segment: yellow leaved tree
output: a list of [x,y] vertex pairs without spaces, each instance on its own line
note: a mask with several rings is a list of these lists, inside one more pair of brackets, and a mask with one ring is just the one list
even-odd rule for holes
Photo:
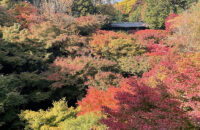
[[124,0],[116,4],[116,8],[120,10],[125,14],[129,14],[131,11],[134,5],[136,4],[137,0]]

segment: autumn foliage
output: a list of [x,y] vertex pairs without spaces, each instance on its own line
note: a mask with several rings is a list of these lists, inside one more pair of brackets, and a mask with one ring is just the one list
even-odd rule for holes
[[75,23],[76,21],[79,31],[79,33],[82,35],[92,35],[90,34],[94,33],[98,30],[104,25],[108,24],[110,21],[109,22],[109,17],[101,15],[95,15],[97,16],[91,15],[86,15],[88,16],[83,16],[76,18],[75,19]]
[[174,99],[170,99],[165,92],[165,90],[161,88],[151,88],[145,85],[137,83],[138,82],[134,79],[130,79],[126,84],[123,84],[124,87],[129,85],[129,87],[128,91],[118,91],[114,97],[117,102],[117,104],[119,107],[118,109],[114,109],[108,106],[103,106],[103,111],[106,115],[107,117],[103,119],[102,120],[101,122],[107,125],[110,129],[114,130],[115,129],[137,129],[141,130],[146,129],[177,129],[186,128],[187,124],[183,110],[179,109],[180,103]]
[[[115,5],[111,4],[101,4],[102,1],[99,0],[94,3],[90,0],[81,0],[73,4],[73,0],[30,0],[41,7],[37,7],[28,2],[22,2],[10,0],[2,0],[0,4],[4,6],[0,8],[0,124],[0,129],[39,129],[102,130],[110,129],[113,130],[169,130],[196,130],[200,129],[200,41],[200,12],[200,4],[198,3],[185,12],[180,13],[196,0],[183,0],[179,1],[169,0],[165,1],[159,0],[124,0]],[[150,22],[154,28],[161,28],[164,30],[155,30],[151,29],[141,30],[120,31],[102,30],[105,26],[109,25],[110,20],[127,20],[128,15],[133,15],[129,18],[133,20],[145,20]],[[178,15],[169,13],[178,11]],[[92,5],[92,10],[85,8]],[[101,14],[109,14],[111,18]],[[79,3],[89,4],[86,6]],[[91,15],[88,11],[93,11]]]
[[115,5],[117,9],[121,11],[122,13],[127,14],[131,12],[133,8],[132,8],[136,3],[138,0],[124,0]]
[[148,49],[148,53],[146,54],[151,55],[164,55],[167,51],[168,53],[169,47],[167,45],[166,39],[168,35],[168,32],[164,30],[153,30],[149,29],[151,30],[144,30],[138,31],[134,33],[135,37],[137,37],[139,43],[146,45]]
[[173,22],[173,21],[177,16],[178,18],[178,15],[173,13],[169,15],[165,20],[165,30],[169,32],[172,32],[173,30],[173,26],[172,28]]
[[126,56],[132,56],[139,55],[145,53],[146,49],[145,47],[144,47],[140,44],[138,44],[133,36],[134,35],[128,35],[124,33],[118,33],[111,31],[98,31],[97,33],[93,35],[92,40],[91,40],[89,45],[90,45],[96,54],[100,55],[109,59],[115,59]]
[[24,27],[28,27],[29,25],[29,24],[33,23],[37,23],[43,20],[41,19],[43,18],[39,17],[39,13],[38,10],[34,6],[27,2],[20,2],[19,4],[15,5],[15,7],[9,11],[16,17],[16,18],[20,24]]
[[168,34],[169,33],[164,30],[154,30],[148,29],[146,30],[137,31],[135,34],[135,38],[136,36],[137,38],[140,42],[144,42],[144,44],[146,43],[147,45],[150,41],[151,42],[155,44],[164,44],[164,40],[165,40]]
[[102,106],[108,106],[114,108],[118,107],[116,105],[117,100],[114,99],[115,93],[116,91],[120,89],[120,88],[111,87],[107,89],[107,91],[100,90],[94,87],[95,88],[91,87],[87,90],[87,94],[86,97],[81,100],[83,101],[79,101],[78,104],[81,108],[81,112],[80,110],[79,115],[84,114],[88,112],[94,112],[99,113],[97,112],[102,111]]
[[199,120],[200,105],[199,96],[199,87],[200,82],[199,71],[199,53],[189,53],[187,54],[174,55],[172,54],[167,56],[167,58],[149,72],[145,74],[144,73],[143,81],[150,86],[155,87],[158,85],[165,85],[167,89],[168,92],[181,103],[180,106],[188,115],[188,117],[192,119],[194,123],[198,126]]

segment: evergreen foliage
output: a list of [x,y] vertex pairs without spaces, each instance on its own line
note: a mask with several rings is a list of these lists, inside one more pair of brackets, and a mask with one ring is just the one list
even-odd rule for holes
[[85,16],[89,14],[94,14],[95,12],[95,7],[92,2],[92,0],[77,0],[73,1],[73,7],[72,12],[73,10],[73,15],[78,16]]
[[184,11],[184,10],[189,8],[193,2],[196,2],[196,0],[164,0],[166,1],[160,0],[145,0],[147,4],[145,15],[144,21],[149,24],[151,28],[156,29],[162,28],[163,29],[165,28],[164,24],[165,20],[170,13],[176,13]]

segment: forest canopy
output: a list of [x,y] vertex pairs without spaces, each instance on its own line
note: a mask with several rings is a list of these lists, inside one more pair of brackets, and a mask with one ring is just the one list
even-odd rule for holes
[[[125,0],[119,1],[101,0],[2,0],[0,2],[0,129],[5,130],[19,129],[32,130],[56,129],[63,130],[126,130],[130,129],[143,130],[147,129],[164,130],[180,130],[185,129],[190,130],[196,130],[200,129],[200,31],[200,2],[197,0]],[[108,24],[116,22],[144,22],[149,25],[149,29],[124,31],[108,30],[103,30]]]

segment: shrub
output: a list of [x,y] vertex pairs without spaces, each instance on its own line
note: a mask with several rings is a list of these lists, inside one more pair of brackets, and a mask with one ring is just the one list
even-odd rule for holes
[[106,58],[114,60],[125,56],[132,56],[139,55],[145,53],[146,50],[145,49],[142,45],[136,43],[134,38],[132,37],[134,36],[123,34],[125,33],[117,33],[110,31],[100,31],[96,33],[98,34],[94,34],[92,38],[93,38],[90,42],[90,46],[93,48],[95,53],[106,57]]

